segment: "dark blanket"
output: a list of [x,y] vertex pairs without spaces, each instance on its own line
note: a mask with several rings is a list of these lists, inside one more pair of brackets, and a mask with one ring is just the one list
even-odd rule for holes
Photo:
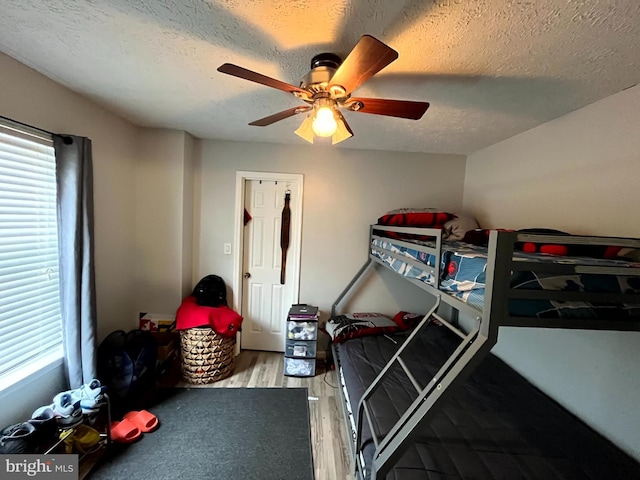
[[[430,479],[546,479],[640,479],[640,465],[535,387],[498,358],[490,354],[447,402],[422,433],[419,439],[398,462],[387,478],[397,480]],[[348,388],[351,405],[357,410],[358,401],[365,389],[398,347],[384,336],[357,338],[336,346]],[[408,354],[402,356],[415,376],[426,384],[456,346],[457,338],[444,327],[430,326],[423,330]],[[379,440],[390,429],[415,396],[415,391],[408,379],[395,377],[375,393],[370,404],[375,419],[374,424]],[[370,463],[375,450],[366,427],[363,438],[365,462]],[[395,335],[394,339],[402,342],[406,337]]]

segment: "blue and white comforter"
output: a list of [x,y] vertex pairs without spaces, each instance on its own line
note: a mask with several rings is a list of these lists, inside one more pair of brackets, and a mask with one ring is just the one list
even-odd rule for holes
[[[443,242],[440,270],[440,289],[478,308],[482,308],[485,290],[487,258],[487,248],[459,242]],[[640,277],[593,274],[576,274],[572,275],[518,271],[512,275],[511,285],[513,289],[620,293],[625,292],[640,293]],[[509,303],[509,313],[514,316],[557,318],[561,317],[580,318],[609,318],[640,315],[640,305],[627,305],[570,301],[513,299]],[[409,258],[433,267],[435,263],[435,256],[416,249],[408,248],[383,239],[372,239],[371,253],[395,271],[407,277],[416,279],[436,287],[435,275],[416,266],[389,255],[380,248],[384,248],[394,252],[396,256]],[[514,260],[600,266],[629,266],[629,262],[579,257],[562,257],[521,252],[514,252]],[[435,244],[427,242],[417,242],[433,248]]]

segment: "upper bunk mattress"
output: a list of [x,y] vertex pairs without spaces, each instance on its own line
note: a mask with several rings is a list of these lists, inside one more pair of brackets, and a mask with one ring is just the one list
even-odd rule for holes
[[[440,289],[479,309],[483,306],[485,289],[487,258],[487,248],[459,242],[443,242],[440,270],[441,274]],[[511,285],[512,289],[598,292],[615,293],[628,292],[640,293],[640,277],[591,274],[579,274],[573,275],[517,271],[512,274]],[[640,317],[640,305],[628,305],[540,299],[509,299],[509,314],[518,317],[614,319],[622,317]],[[435,266],[435,256],[420,250],[396,244],[389,240],[373,238],[371,244],[371,253],[393,270],[409,278],[413,278],[433,286],[437,285],[433,274],[398,258],[403,257],[415,260],[431,267]],[[565,257],[519,252],[514,252],[514,260],[582,265],[620,267],[629,267],[629,262],[615,260],[580,257]],[[434,243],[414,241],[433,248]],[[396,257],[390,255],[382,249],[393,251]]]
[[[405,453],[387,476],[387,480],[500,479],[588,479],[593,480],[616,479],[640,480],[640,465],[535,387],[494,355],[489,354],[466,381],[457,389],[423,430],[415,444]],[[406,335],[372,336],[353,339],[335,345],[351,405],[356,409],[363,393],[405,339]],[[403,357],[411,372],[425,386],[457,345],[459,339],[444,327],[428,326],[422,331]],[[376,392],[369,402],[379,440],[387,433],[416,396],[414,387],[404,375],[392,375]],[[368,475],[375,448],[365,421],[362,442]]]

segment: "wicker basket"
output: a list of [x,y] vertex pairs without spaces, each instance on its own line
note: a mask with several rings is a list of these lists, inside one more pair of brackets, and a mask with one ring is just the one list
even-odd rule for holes
[[224,338],[208,327],[199,327],[181,331],[181,353],[182,377],[187,381],[194,384],[202,384],[211,383],[228,377],[232,372],[235,353],[235,338]]

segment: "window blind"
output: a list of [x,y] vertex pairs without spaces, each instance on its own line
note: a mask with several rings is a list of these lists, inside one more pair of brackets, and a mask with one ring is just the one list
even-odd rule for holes
[[60,307],[55,163],[54,149],[50,140],[34,137],[25,132],[0,124],[0,389],[24,377],[39,367],[62,357],[62,323]]

